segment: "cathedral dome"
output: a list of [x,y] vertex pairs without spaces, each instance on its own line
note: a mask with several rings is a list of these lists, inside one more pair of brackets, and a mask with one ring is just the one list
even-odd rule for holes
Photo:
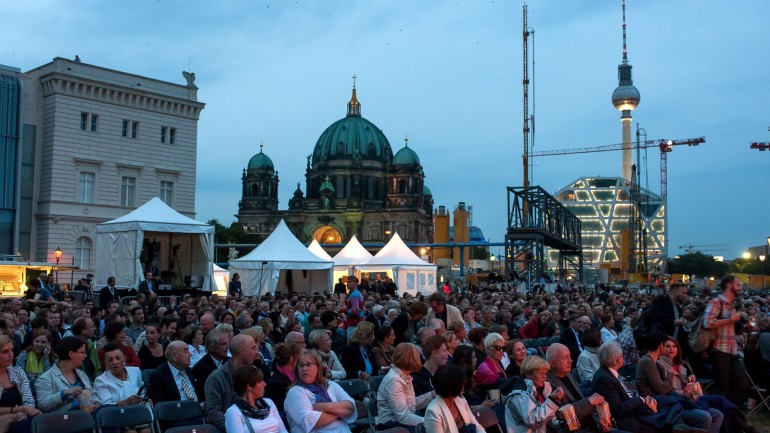
[[407,145],[399,150],[396,154],[393,160],[393,166],[411,165],[410,166],[414,165],[419,166],[420,162],[418,155]]
[[272,171],[274,170],[274,166],[272,161],[267,155],[263,153],[262,149],[263,145],[260,145],[260,152],[253,156],[250,160],[247,167],[248,170],[267,170]]
[[393,159],[391,147],[383,132],[375,125],[360,115],[360,104],[357,100],[355,86],[351,100],[348,104],[348,113],[346,117],[335,122],[322,133],[315,146],[313,153],[313,163],[320,163],[327,162],[331,160],[372,160],[387,163]]

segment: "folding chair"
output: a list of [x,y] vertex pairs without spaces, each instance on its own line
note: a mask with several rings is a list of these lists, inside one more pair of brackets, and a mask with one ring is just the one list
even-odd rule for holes
[[371,394],[375,399],[380,385],[385,376],[383,375],[379,375],[377,376],[373,376],[369,378],[369,387],[371,391]]
[[[696,377],[696,382],[700,384],[704,395],[710,387],[714,384],[713,380],[709,378]],[[689,361],[684,361],[684,365],[691,374],[695,374],[694,370]]]
[[499,421],[495,413],[492,409],[487,408],[483,408],[473,412],[476,418],[476,419],[484,428],[486,432],[491,433],[503,433],[502,429],[499,424]]
[[183,401],[169,401],[157,403],[154,408],[158,427],[160,432],[163,432],[170,428],[177,427],[183,427],[193,425],[201,425],[206,422],[205,415],[203,410],[198,402],[189,400]]
[[541,356],[545,357],[545,353],[548,347],[551,343],[551,337],[541,337],[535,340],[536,347]]
[[142,379],[144,384],[148,384],[149,382],[150,376],[154,370],[152,369],[146,369],[141,371]]
[[349,396],[356,400],[362,400],[365,395],[370,391],[369,385],[365,382],[359,379],[351,379],[349,380],[341,380],[337,382]]
[[758,396],[757,403],[747,414],[747,418],[759,412],[763,407],[770,411],[770,398],[764,396],[763,393],[767,392],[767,390],[758,386],[753,379],[746,368],[745,364],[743,359],[739,359],[741,366],[746,374],[751,384],[751,390]]
[[402,427],[395,427],[389,429],[376,431],[378,432],[375,433],[409,433],[409,432],[406,428]]
[[39,414],[32,419],[31,426],[32,433],[46,433],[50,432],[65,433],[93,433],[95,429],[94,420],[90,413],[82,411],[65,412],[43,413]]
[[219,433],[219,429],[215,426],[210,424],[198,424],[194,425],[181,427],[176,427],[165,430],[165,433]]
[[130,405],[128,406],[116,406],[104,407],[97,411],[95,416],[96,420],[97,431],[101,433],[105,428],[122,430],[128,427],[132,427],[146,424],[150,426],[151,433],[157,432],[154,422],[152,410],[148,406],[142,405]]
[[522,341],[522,342],[527,349],[536,348],[536,339],[531,338],[527,338],[523,340]]
[[357,418],[354,422],[349,425],[352,432],[362,432],[370,428],[373,433],[374,429],[373,419],[370,415],[366,405],[361,401],[354,399],[357,413]]

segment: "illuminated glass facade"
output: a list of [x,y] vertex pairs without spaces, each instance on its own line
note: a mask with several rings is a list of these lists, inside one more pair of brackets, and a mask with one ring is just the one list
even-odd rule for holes
[[[583,250],[586,266],[597,268],[601,264],[614,262],[620,264],[621,233],[627,230],[632,221],[633,213],[631,184],[622,178],[608,177],[582,177],[555,193],[556,198],[575,215],[581,220]],[[639,195],[641,228],[647,251],[647,269],[651,270],[662,265],[667,255],[666,231],[667,224],[665,199],[640,187]],[[552,262],[556,261],[558,252],[550,251],[549,258]],[[636,249],[640,246],[637,240]]]

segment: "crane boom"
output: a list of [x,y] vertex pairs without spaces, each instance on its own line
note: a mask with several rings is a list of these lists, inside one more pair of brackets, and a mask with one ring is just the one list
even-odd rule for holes
[[[591,147],[563,149],[545,150],[529,153],[529,157],[538,157],[588,153],[615,151],[623,149],[623,143]],[[647,140],[639,142],[639,148],[651,148],[658,147],[663,152],[670,152],[673,146],[681,145],[696,146],[706,142],[704,137],[675,140],[660,139],[656,140]]]

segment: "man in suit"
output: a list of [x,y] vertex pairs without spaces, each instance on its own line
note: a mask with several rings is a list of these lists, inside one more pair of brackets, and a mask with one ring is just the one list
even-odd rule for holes
[[380,327],[385,324],[386,320],[384,307],[381,305],[375,305],[371,313],[366,316],[366,321],[373,323],[375,327],[374,330],[375,334]]
[[191,369],[190,368],[191,354],[186,343],[179,341],[174,341],[169,344],[165,352],[165,355],[168,362],[162,364],[151,372],[149,380],[150,391],[149,396],[154,403],[169,401],[192,400],[197,401],[197,397],[195,393],[195,380]]
[[650,312],[647,319],[649,324],[649,331],[662,331],[665,335],[672,336],[679,342],[683,350],[682,356],[686,358],[691,352],[689,344],[687,332],[683,327],[688,321],[682,317],[681,304],[688,298],[687,286],[680,282],[676,282],[671,285],[667,294],[662,294],[653,299],[650,308]]
[[109,277],[107,281],[107,285],[100,290],[99,295],[99,305],[103,310],[107,310],[108,305],[111,301],[115,301],[120,302],[120,298],[117,293],[115,286],[116,281],[114,277]]
[[222,332],[213,329],[205,338],[204,344],[207,354],[200,359],[192,369],[192,373],[196,383],[195,388],[198,399],[201,402],[205,400],[205,392],[204,388],[206,380],[215,370],[223,365],[229,358],[227,355],[229,342],[228,335]]
[[139,293],[143,293],[148,295],[157,291],[158,289],[157,283],[153,280],[152,273],[147,272],[145,281],[140,282],[138,289]]
[[570,353],[573,370],[576,366],[577,360],[583,349],[582,340],[583,331],[592,324],[587,316],[580,316],[576,314],[572,314],[569,318],[569,327],[562,332],[559,339],[560,343],[568,348]]
[[600,395],[595,393],[587,398],[585,398],[579,387],[578,383],[571,373],[571,369],[572,362],[569,348],[565,344],[553,343],[548,348],[546,354],[546,358],[552,368],[547,372],[546,378],[553,388],[561,388],[564,392],[563,396],[558,403],[560,407],[565,404],[572,404],[575,410],[575,414],[581,426],[589,428],[594,431],[599,431],[593,419],[592,415],[594,407],[600,405],[606,400]]

